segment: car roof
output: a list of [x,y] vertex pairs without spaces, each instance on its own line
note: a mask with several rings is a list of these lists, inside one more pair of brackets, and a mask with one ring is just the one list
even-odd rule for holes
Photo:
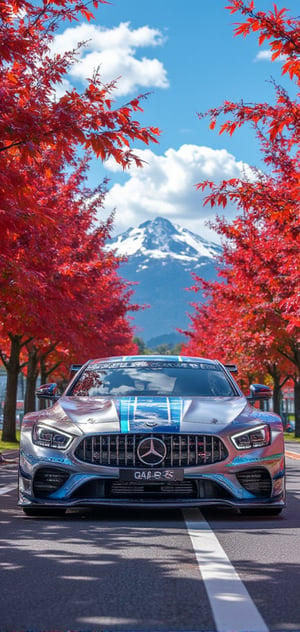
[[183,362],[195,362],[200,363],[204,362],[208,364],[217,365],[221,364],[216,360],[204,358],[188,356],[176,355],[168,355],[154,354],[152,355],[136,355],[116,356],[104,357],[96,359],[89,360],[88,364],[94,364],[101,362],[120,362],[143,361],[161,361],[163,362],[168,361]]

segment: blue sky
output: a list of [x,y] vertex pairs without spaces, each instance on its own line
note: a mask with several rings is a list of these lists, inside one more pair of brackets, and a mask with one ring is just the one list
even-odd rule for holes
[[[126,102],[138,94],[150,92],[148,99],[143,102],[144,113],[138,116],[141,124],[159,127],[161,131],[160,143],[146,148],[137,145],[137,150],[147,164],[141,169],[133,168],[124,175],[111,159],[105,164],[93,161],[89,175],[89,184],[94,187],[106,176],[109,180],[109,192],[106,199],[106,212],[116,210],[114,234],[117,234],[148,219],[161,215],[213,241],[218,241],[218,235],[207,228],[207,220],[213,219],[215,213],[203,207],[203,196],[195,190],[194,184],[207,178],[217,180],[237,176],[250,165],[262,166],[260,149],[250,128],[237,131],[231,138],[209,130],[208,119],[199,120],[197,113],[222,104],[224,100],[252,102],[274,101],[274,90],[270,81],[272,77],[291,91],[293,87],[290,81],[281,77],[281,63],[269,61],[267,44],[260,48],[254,35],[246,38],[234,37],[234,23],[242,20],[238,13],[232,15],[225,8],[226,0],[189,0],[185,3],[178,0],[113,0],[110,4],[100,6],[95,12],[96,21],[89,24],[85,22],[70,26],[55,39],[54,48],[58,51],[72,48],[78,41],[89,40],[63,89],[72,85],[84,84],[84,80],[99,64],[104,82],[120,77],[115,95],[116,104]],[[293,17],[299,15],[299,0],[277,0],[278,8],[286,7]],[[269,11],[274,5],[270,0],[256,0],[256,9]],[[233,217],[235,210],[231,207],[225,211],[228,217]]]

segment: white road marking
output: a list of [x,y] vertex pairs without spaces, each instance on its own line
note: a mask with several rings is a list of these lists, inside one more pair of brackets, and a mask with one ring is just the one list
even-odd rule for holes
[[200,571],[209,599],[215,621],[217,632],[243,632],[247,630],[251,632],[269,632],[268,628],[252,600],[246,588],[231,563],[215,535],[198,509],[184,509],[183,513],[188,532],[191,539]]
[[14,485],[10,485],[2,487],[0,487],[0,495],[4,495],[16,489],[17,489],[17,485],[15,483]]
[[290,458],[293,459],[300,460],[300,453],[295,452],[290,450],[285,450],[285,455]]

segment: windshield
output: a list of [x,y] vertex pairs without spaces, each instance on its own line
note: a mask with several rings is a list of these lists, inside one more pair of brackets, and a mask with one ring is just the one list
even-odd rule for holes
[[129,396],[148,396],[223,397],[234,396],[238,394],[225,372],[217,365],[201,362],[168,362],[146,361],[118,362],[102,362],[89,363],[84,371],[72,385],[66,393],[68,395],[87,396],[91,397],[102,396],[118,397]]

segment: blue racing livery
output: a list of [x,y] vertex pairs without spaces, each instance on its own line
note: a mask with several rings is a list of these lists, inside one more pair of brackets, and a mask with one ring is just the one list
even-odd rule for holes
[[163,397],[159,398],[135,397],[129,397],[121,400],[117,404],[120,420],[120,429],[122,433],[140,432],[142,428],[152,428],[160,432],[166,432],[179,433],[182,417],[183,399]]

